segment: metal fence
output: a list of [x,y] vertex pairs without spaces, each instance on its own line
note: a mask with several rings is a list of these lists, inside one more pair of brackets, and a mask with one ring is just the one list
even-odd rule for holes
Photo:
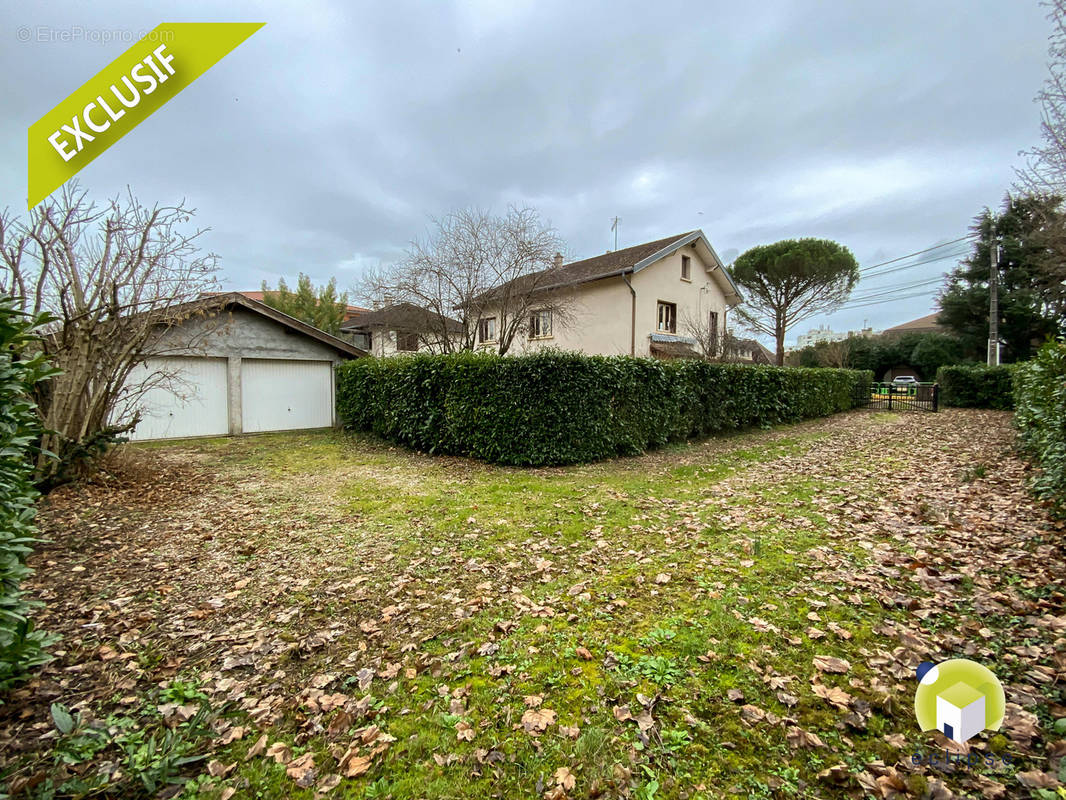
[[873,382],[869,385],[869,389],[856,398],[858,406],[874,409],[893,411],[925,411],[936,412],[939,408],[939,386],[935,383],[901,384]]

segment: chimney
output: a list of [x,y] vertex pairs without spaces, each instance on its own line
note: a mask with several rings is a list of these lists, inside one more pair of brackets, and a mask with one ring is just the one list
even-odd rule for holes
[[555,269],[560,269],[563,265],[563,256],[560,252],[556,252],[553,259],[553,265]]
[[385,294],[383,298],[385,307],[388,307],[394,305],[394,296],[391,294]]

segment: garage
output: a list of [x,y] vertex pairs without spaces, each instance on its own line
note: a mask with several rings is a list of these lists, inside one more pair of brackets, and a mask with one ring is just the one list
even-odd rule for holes
[[130,379],[136,386],[148,385],[140,399],[140,422],[129,437],[134,440],[195,437],[199,436],[224,435],[229,433],[227,379],[227,360],[219,358],[199,358],[166,357],[150,359],[147,363],[136,368]]
[[128,398],[117,422],[138,413],[140,420],[128,436],[133,440],[169,439],[333,427],[335,423],[334,368],[344,361],[366,355],[363,350],[237,292],[208,297],[171,310],[168,323],[159,327],[159,335],[151,344],[154,355],[132,372],[126,383]]
[[330,427],[333,423],[333,371],[331,362],[264,359],[247,359],[242,361],[242,412],[244,432],[259,432]]

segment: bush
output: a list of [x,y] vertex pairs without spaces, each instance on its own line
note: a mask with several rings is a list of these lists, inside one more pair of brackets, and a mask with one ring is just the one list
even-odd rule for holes
[[1032,488],[1039,497],[1051,501],[1060,516],[1066,516],[1066,342],[1050,342],[1044,345],[1033,360],[1017,367],[1015,374],[1015,419],[1022,448],[1038,463],[1040,472],[1033,482]]
[[503,464],[540,466],[586,462],[621,455],[632,455],[666,443],[718,432],[794,421],[850,409],[867,390],[871,373],[834,369],[810,369],[593,356],[550,352],[514,357],[469,353],[442,356],[422,355],[352,361],[337,369],[337,412],[346,425],[425,452],[463,455]]
[[984,366],[944,366],[936,372],[936,380],[940,387],[940,403],[946,406],[1008,410],[1013,408],[1013,366],[988,367]]
[[31,396],[35,384],[54,373],[46,364],[43,354],[31,355],[26,350],[34,341],[33,334],[34,322],[19,311],[10,297],[0,297],[0,692],[11,687],[27,670],[51,660],[44,649],[55,639],[35,629],[27,614],[38,604],[24,597],[19,585],[31,572],[25,562],[35,540],[34,504],[38,496],[31,479],[33,463],[41,433]]

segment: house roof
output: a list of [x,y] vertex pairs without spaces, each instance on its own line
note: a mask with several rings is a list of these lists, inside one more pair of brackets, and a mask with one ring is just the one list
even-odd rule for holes
[[[347,304],[344,320],[345,322],[362,313],[369,311],[369,309],[359,306]],[[264,291],[240,291],[235,293],[245,296],[246,298],[260,302],[263,302]],[[212,294],[227,294],[225,293],[209,293]]]
[[772,364],[775,358],[775,354],[773,353],[759,341],[755,339],[738,339],[737,344],[753,353],[753,356],[758,353],[767,359],[767,363]]
[[[731,305],[737,305],[743,298],[721,260],[701,230],[695,230],[614,251],[517,278],[505,285],[532,280],[537,276],[543,276],[554,272],[550,281],[536,287],[536,291],[546,291],[636,272],[668,256],[685,245],[691,245],[695,247],[705,262],[713,266],[712,275]],[[503,286],[491,291],[500,292]]]
[[[356,347],[326,332],[283,313],[240,292],[208,294],[196,300],[170,307],[165,310],[167,316],[172,316],[171,324],[178,324],[192,315],[199,313],[207,314],[220,312],[240,307],[270,319],[295,332],[305,335],[322,343],[345,355],[352,357],[361,357],[367,355],[366,351]],[[167,320],[164,316],[160,324],[166,324]]]
[[937,322],[939,311],[931,314],[918,318],[884,330],[883,334],[913,332],[939,332],[945,330],[944,326]]
[[442,318],[449,333],[458,333],[461,329],[461,324],[456,320],[442,316],[431,310],[406,302],[400,302],[375,310],[365,310],[342,325],[342,330],[350,331],[378,327],[420,332],[435,330]]

